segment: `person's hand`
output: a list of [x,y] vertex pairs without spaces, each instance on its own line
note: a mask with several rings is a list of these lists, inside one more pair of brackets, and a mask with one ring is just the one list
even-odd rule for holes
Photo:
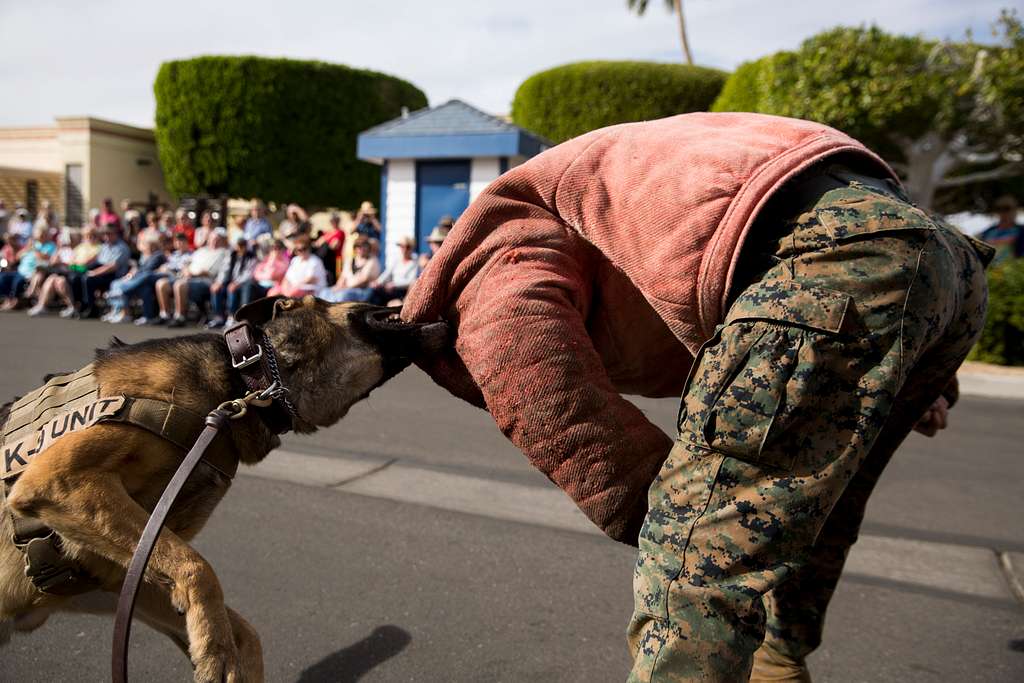
[[222,285],[223,284],[219,281],[214,281],[216,282],[211,283],[210,287],[211,293],[215,293],[221,289]]
[[239,285],[234,282],[232,282],[228,284],[227,289],[229,293],[233,293],[238,289]]
[[94,268],[86,271],[86,277],[96,277],[104,272],[102,267],[97,267],[99,268]]
[[925,412],[918,421],[913,429],[929,437],[933,437],[939,430],[945,429],[948,425],[948,415],[949,405],[946,397],[940,396]]

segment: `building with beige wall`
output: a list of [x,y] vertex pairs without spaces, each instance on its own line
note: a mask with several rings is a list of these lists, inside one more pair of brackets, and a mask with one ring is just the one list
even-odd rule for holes
[[79,225],[88,216],[89,208],[98,207],[105,197],[113,198],[115,205],[126,198],[137,206],[161,202],[169,203],[172,198],[165,186],[152,130],[91,117],[58,117],[54,126],[0,128],[0,196],[11,210],[17,202],[34,211],[42,201],[51,201],[64,225]]

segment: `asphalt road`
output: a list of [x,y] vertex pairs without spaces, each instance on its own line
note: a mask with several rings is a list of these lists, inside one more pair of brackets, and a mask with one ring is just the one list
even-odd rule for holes
[[[263,638],[268,681],[622,681],[629,667],[623,632],[630,613],[632,551],[597,536],[309,486],[241,476],[195,544],[219,572],[229,603],[253,622]],[[818,681],[1024,681],[1024,610],[1007,592],[986,597],[923,585],[904,572],[868,567],[845,578],[833,602],[823,647],[811,658],[812,671]],[[953,426],[938,439],[913,436],[893,460],[869,507],[864,540],[912,556],[928,548],[978,554],[1024,551],[1024,448],[1020,439],[1024,403],[967,397],[953,412]],[[377,391],[337,426],[310,437],[288,437],[285,449],[339,459],[381,458],[429,471],[512,485],[551,488],[500,435],[487,414],[451,398],[413,368]],[[113,333],[130,342],[167,331],[0,314],[0,396],[10,397],[36,386],[44,373],[79,368]],[[108,676],[110,619],[59,614],[35,634],[17,635],[0,653],[0,681],[104,681]],[[134,635],[132,671],[137,680],[168,681],[188,679],[189,665],[168,641],[140,626]],[[674,400],[636,400],[654,422],[669,431],[675,417]]]

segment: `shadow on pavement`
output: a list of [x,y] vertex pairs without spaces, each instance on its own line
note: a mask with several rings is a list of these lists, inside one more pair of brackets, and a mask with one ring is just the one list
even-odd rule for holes
[[402,628],[392,625],[385,625],[376,628],[371,634],[359,641],[328,656],[304,670],[299,678],[297,683],[352,683],[359,680],[372,669],[401,652],[412,640],[411,635]]

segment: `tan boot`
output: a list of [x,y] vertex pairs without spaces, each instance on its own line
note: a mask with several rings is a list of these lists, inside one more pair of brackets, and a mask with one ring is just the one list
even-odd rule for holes
[[794,660],[762,645],[755,653],[752,672],[749,681],[753,683],[811,683],[811,678],[805,662]]

